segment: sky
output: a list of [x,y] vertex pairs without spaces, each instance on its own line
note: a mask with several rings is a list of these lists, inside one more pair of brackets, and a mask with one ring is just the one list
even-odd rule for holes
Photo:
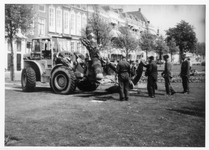
[[167,30],[174,27],[183,20],[187,22],[194,27],[194,31],[195,31],[198,42],[205,42],[205,34],[206,6],[204,5],[169,5],[135,5],[121,4],[115,6],[123,8],[124,12],[129,11],[138,11],[139,8],[141,8],[141,11],[144,16],[149,20],[151,24],[157,28],[159,28],[160,34],[164,35],[165,37],[165,30]]

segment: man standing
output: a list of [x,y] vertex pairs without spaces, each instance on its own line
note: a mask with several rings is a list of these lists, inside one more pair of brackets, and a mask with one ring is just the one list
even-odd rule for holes
[[148,78],[147,83],[147,87],[148,93],[151,98],[154,98],[155,97],[155,93],[157,78],[157,66],[155,62],[154,61],[153,62],[154,58],[155,57],[151,56],[149,58],[149,63],[150,64],[146,65],[147,69],[145,73],[145,74]]
[[182,59],[181,70],[180,75],[182,79],[183,91],[182,93],[186,93],[189,94],[189,84],[190,70],[190,64],[186,59],[186,54],[184,54],[182,55]]
[[130,63],[126,61],[126,57],[125,54],[122,54],[122,59],[118,64],[116,70],[116,71],[118,74],[119,89],[120,101],[124,101],[125,100],[127,101],[129,97],[128,98],[129,94],[129,84],[130,70],[131,72],[130,67]]
[[164,77],[165,83],[166,92],[168,95],[172,95],[176,93],[175,92],[171,85],[170,81],[172,77],[171,71],[172,67],[171,63],[169,62],[168,61],[169,56],[168,55],[164,55],[163,58],[165,60],[165,64],[164,71],[160,74]]
[[136,75],[134,79],[133,80],[134,85],[136,85],[140,79],[142,75],[143,71],[143,67],[144,65],[142,61],[141,60],[137,67],[136,71]]

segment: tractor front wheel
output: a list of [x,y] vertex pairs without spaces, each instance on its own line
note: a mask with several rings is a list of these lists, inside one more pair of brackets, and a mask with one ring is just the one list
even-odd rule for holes
[[21,79],[22,90],[25,92],[29,92],[34,91],[36,84],[36,74],[33,68],[32,67],[29,67],[25,68],[22,70]]
[[73,71],[70,69],[64,66],[63,66],[56,68],[53,72],[51,78],[50,83],[51,81],[50,85],[54,92],[58,94],[70,94],[74,93],[74,92],[76,88],[76,78]]

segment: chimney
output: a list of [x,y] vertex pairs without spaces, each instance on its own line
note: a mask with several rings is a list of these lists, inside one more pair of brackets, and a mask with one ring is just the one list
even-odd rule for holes
[[141,8],[139,8],[138,11],[141,12]]

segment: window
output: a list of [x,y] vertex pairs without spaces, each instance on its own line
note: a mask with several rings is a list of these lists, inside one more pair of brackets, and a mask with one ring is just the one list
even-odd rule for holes
[[77,51],[81,53],[81,43],[79,42],[77,42]]
[[18,41],[16,42],[17,46],[17,52],[21,52],[21,41]]
[[71,42],[71,52],[75,52],[74,42]]
[[55,32],[55,8],[51,6],[49,8],[49,31],[51,32]]
[[79,12],[77,15],[77,35],[81,35],[81,16]]
[[70,21],[71,29],[71,34],[75,35],[75,13],[73,12],[71,12],[71,17]]
[[45,34],[45,19],[43,18],[39,18],[38,21],[38,35],[40,36],[44,36]]
[[60,8],[59,7],[56,11],[56,30],[58,33],[62,33],[62,12]]
[[68,11],[64,11],[64,33],[69,34],[69,12]]
[[44,12],[45,12],[45,5],[41,4],[43,5],[39,4],[39,8],[38,6],[39,11]]
[[85,28],[87,23],[87,19],[86,15],[83,15],[82,18],[82,28]]

